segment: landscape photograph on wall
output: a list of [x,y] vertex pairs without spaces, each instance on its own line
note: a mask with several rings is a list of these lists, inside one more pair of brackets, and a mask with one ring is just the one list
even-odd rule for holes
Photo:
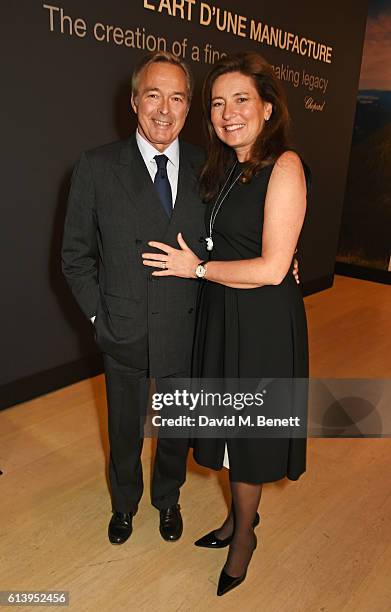
[[370,0],[364,45],[349,166],[347,178],[337,262],[391,272],[391,45],[391,0]]

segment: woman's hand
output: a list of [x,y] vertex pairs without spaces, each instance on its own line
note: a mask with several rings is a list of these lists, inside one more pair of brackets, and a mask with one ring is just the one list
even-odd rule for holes
[[149,246],[154,247],[164,252],[162,254],[152,253],[143,253],[142,256],[144,265],[156,268],[161,268],[161,270],[152,272],[152,276],[175,276],[183,278],[196,278],[195,270],[197,266],[202,260],[195,255],[188,246],[179,232],[177,239],[180,249],[176,249],[164,243],[152,241],[147,243]]

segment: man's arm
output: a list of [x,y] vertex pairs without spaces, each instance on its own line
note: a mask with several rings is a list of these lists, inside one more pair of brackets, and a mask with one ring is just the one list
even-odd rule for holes
[[80,307],[88,318],[93,317],[96,313],[99,295],[97,261],[98,253],[96,233],[97,227],[97,222],[95,206],[95,194],[91,168],[86,156],[83,152],[73,172],[64,231],[62,249],[62,270]]

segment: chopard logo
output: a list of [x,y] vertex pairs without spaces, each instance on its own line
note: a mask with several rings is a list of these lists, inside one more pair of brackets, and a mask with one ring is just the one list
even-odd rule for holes
[[304,104],[306,109],[312,111],[310,112],[319,111],[323,111],[323,110],[325,106],[325,99],[322,104],[318,103],[317,104],[311,96],[306,96],[304,99]]

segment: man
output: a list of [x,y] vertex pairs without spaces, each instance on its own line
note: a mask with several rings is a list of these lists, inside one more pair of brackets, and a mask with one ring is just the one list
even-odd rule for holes
[[[148,241],[157,240],[177,247],[177,235],[180,231],[190,247],[203,260],[207,259],[205,247],[204,208],[197,191],[197,173],[202,162],[202,150],[178,140],[189,109],[193,86],[191,74],[184,62],[169,53],[158,52],[144,58],[133,74],[131,103],[138,120],[137,131],[124,141],[115,142],[82,154],[73,174],[64,234],[62,254],[63,272],[82,310],[94,322],[97,342],[103,354],[108,402],[110,449],[109,477],[113,512],[108,529],[109,541],[114,544],[125,543],[132,531],[132,520],[143,492],[143,482],[140,456],[143,442],[140,432],[140,420],[146,409],[150,377],[189,377],[198,281],[172,277],[156,278],[142,265],[141,253],[151,250]],[[185,482],[188,441],[184,439],[159,439],[152,478],[152,504],[160,510],[160,533],[166,541],[178,540],[182,532],[182,519],[178,502],[180,486]]]

